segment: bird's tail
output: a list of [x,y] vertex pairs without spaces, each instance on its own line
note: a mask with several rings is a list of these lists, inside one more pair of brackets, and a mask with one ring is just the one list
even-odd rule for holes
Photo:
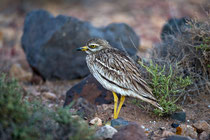
[[162,111],[163,111],[163,109],[157,102],[157,101],[150,100],[149,103],[150,103],[154,106],[158,108]]
[[162,111],[163,111],[163,108],[156,102],[158,101],[148,98],[144,98],[143,100],[149,103],[158,108]]
[[141,96],[140,95],[136,97],[138,97],[138,98],[144,101],[149,103],[158,108],[162,111],[163,111],[163,109],[157,102],[154,97],[152,98]]

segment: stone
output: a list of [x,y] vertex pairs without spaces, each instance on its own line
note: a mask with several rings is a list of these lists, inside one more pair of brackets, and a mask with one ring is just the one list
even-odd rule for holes
[[29,82],[30,81],[32,77],[32,73],[30,72],[25,71],[21,66],[20,64],[16,64],[16,63],[12,65],[10,69],[9,74],[12,78],[13,77],[18,80],[24,82]]
[[143,129],[142,129],[140,125],[134,123],[124,126],[118,130],[119,131],[115,134],[114,135],[112,139],[113,140],[147,140],[147,138],[145,134]]
[[95,136],[95,137],[103,139],[112,139],[113,135],[118,132],[117,131],[117,130],[111,126],[110,125],[106,125],[104,126],[100,128],[98,128],[100,129],[96,131]]
[[119,118],[111,120],[111,126],[117,128],[128,125],[130,122],[126,120],[124,120],[124,119],[119,117]]
[[182,136],[174,135],[172,136],[170,136],[164,139],[165,140],[193,140],[191,138]]
[[171,115],[171,118],[179,121],[184,122],[186,121],[186,113],[182,111],[180,112],[176,112]]
[[199,121],[193,124],[193,127],[196,128],[196,129],[198,133],[203,133],[201,132],[205,131],[210,134],[210,126],[206,121],[202,120]]
[[[189,36],[189,33],[185,32],[187,31],[185,30],[189,28],[189,25],[187,25],[187,22],[191,20],[189,19],[184,17],[182,18],[172,18],[167,21],[163,27],[161,32],[161,36],[162,42],[156,45],[154,50],[158,57],[163,57],[163,58],[167,57],[167,59],[170,58],[170,60],[174,60],[180,61],[180,45],[180,41],[178,41],[179,38],[183,38]],[[181,45],[183,46],[183,42]],[[154,53],[153,55],[155,55]]]
[[89,124],[98,126],[102,126],[102,120],[100,118],[96,117],[90,121]]
[[162,137],[166,137],[171,136],[176,134],[170,131],[164,130],[163,129]]
[[52,100],[56,100],[57,98],[57,97],[54,93],[50,92],[43,92],[42,95],[45,99]]
[[160,127],[158,130],[152,131],[149,133],[148,138],[151,139],[159,139],[168,137],[173,135],[177,135],[170,130],[168,130],[164,127]]
[[35,88],[28,86],[24,86],[26,85],[22,86],[22,87],[25,92],[26,93],[30,94],[34,96],[39,96],[41,93],[36,90]]
[[210,138],[210,133],[208,133],[205,131],[204,131],[199,135],[199,139],[202,140],[209,140]]
[[100,107],[105,111],[110,110],[114,110],[114,105],[112,104],[113,105],[107,104],[101,104],[103,105],[99,105],[98,108]]
[[50,108],[54,108],[58,106],[57,104],[53,103],[46,105]]
[[96,106],[87,101],[87,100],[83,98],[79,98],[73,102],[73,104],[72,109],[73,107],[76,111],[77,115],[78,115],[83,118],[89,119],[94,117],[96,113]]
[[102,38],[107,40],[112,46],[122,50],[122,45],[128,53],[132,56],[136,54],[137,49],[133,46],[139,46],[139,38],[131,27],[124,23],[114,23],[109,25],[105,27],[97,28],[93,26],[88,22],[82,21],[74,17],[70,17],[62,15],[59,15],[55,17],[48,12],[43,10],[36,10],[28,13],[25,19],[23,33],[21,41],[22,47],[26,55],[27,60],[33,71],[42,76],[44,79],[51,80],[57,79],[62,80],[69,80],[73,79],[82,78],[88,75],[89,71],[85,61],[86,54],[83,52],[77,52],[76,48],[84,46],[87,41],[92,38]]
[[196,139],[198,136],[197,131],[196,133],[195,127],[194,129],[191,125],[181,124],[180,126],[176,128],[176,134],[184,136],[188,136],[194,139]]
[[181,124],[176,123],[172,123],[171,126],[171,127],[176,128]]
[[89,75],[79,83],[74,86],[69,90],[67,91],[64,106],[65,106],[69,104],[74,100],[76,100],[81,97],[83,98],[92,104],[99,105],[105,104],[109,104],[113,102],[113,96],[111,92],[102,87],[100,83],[91,75]]
[[163,27],[161,33],[161,39],[164,41],[172,39],[172,38],[177,36],[177,34],[181,34],[183,33],[185,28],[188,28],[187,22],[189,19],[185,17],[181,17],[183,18],[173,18],[169,19],[165,25]]

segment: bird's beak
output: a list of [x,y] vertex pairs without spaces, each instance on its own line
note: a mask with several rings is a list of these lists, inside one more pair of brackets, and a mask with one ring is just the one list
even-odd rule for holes
[[78,50],[76,51],[84,51],[88,50],[88,46],[84,46],[76,49]]

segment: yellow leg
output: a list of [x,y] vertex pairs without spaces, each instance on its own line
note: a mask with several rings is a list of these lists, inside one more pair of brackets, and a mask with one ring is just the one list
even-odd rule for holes
[[125,96],[121,96],[120,102],[118,108],[116,116],[117,119],[119,114],[119,113],[123,104],[125,100]]
[[114,101],[114,119],[117,119],[117,110],[118,98],[117,94],[114,92],[113,91]]

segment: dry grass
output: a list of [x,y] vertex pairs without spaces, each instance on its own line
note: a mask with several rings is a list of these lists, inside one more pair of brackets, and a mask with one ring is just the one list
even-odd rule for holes
[[168,35],[168,40],[163,42],[155,49],[153,51],[152,59],[156,60],[158,64],[176,66],[177,64],[177,72],[181,74],[184,74],[184,76],[190,76],[194,81],[193,85],[191,87],[188,91],[188,93],[210,93],[210,84],[209,80],[210,76],[210,24],[209,26],[210,21],[210,17],[208,14],[208,18],[204,21],[200,22],[196,20],[188,20],[186,24],[185,25],[180,27],[180,31],[179,33],[175,33],[171,35]]

